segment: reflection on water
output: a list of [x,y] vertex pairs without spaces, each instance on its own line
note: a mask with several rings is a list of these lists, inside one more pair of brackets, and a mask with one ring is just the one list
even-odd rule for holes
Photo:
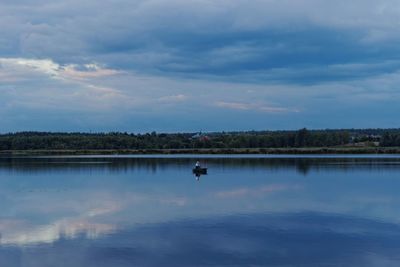
[[[5,158],[0,158],[0,171],[41,172],[59,171],[59,170],[76,172],[81,170],[86,171],[89,169],[98,170],[104,170],[109,172],[134,171],[140,169],[155,172],[164,170],[167,168],[181,169],[189,166],[193,166],[196,160],[192,158],[159,157],[117,157],[113,158],[109,157],[104,158],[99,156],[92,158],[87,157],[65,157]],[[216,166],[223,169],[261,168],[270,170],[279,169],[294,168],[301,173],[306,174],[309,170],[332,169],[346,171],[351,170],[364,169],[392,169],[396,170],[400,169],[400,158],[388,157],[357,157],[353,158],[345,157],[326,157],[312,158],[308,157],[302,158],[297,157],[287,158],[251,158],[247,157],[243,158],[234,157],[230,158],[218,157],[213,157],[203,159],[210,166]]]
[[54,157],[50,158],[0,158],[0,266],[192,266],[214,265],[277,266],[287,265],[330,266],[334,265],[365,266],[398,266],[400,262],[400,230],[399,219],[400,157],[373,157],[343,158],[339,157],[301,158],[204,158],[208,168],[208,176],[193,176],[192,169],[195,158],[75,157]]

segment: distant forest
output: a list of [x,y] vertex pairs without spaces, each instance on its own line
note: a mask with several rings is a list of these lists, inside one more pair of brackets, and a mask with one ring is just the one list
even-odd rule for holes
[[84,150],[111,149],[115,150],[126,149],[190,149],[213,148],[294,148],[321,147],[360,146],[376,146],[387,147],[400,146],[400,129],[350,129],[328,130],[308,130],[304,128],[296,131],[264,131],[230,132],[188,133],[159,133],[135,134],[115,132],[109,133],[63,133],[41,132],[23,132],[4,134],[0,134],[0,150]]

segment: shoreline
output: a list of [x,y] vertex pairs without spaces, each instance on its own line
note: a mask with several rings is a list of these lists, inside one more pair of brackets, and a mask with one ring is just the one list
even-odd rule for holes
[[0,151],[0,156],[19,156],[42,155],[130,155],[148,155],[157,154],[161,155],[198,154],[233,155],[262,154],[268,155],[269,154],[299,154],[304,155],[311,154],[349,154],[400,154],[400,147],[318,147],[314,148],[236,148],[229,148],[225,149],[217,148],[195,149],[123,149],[117,150],[113,149],[109,150],[99,149],[67,150],[69,149],[61,150],[6,150]]

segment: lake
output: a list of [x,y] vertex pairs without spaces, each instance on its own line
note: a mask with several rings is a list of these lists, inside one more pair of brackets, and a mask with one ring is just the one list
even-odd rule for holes
[[[165,156],[101,156],[93,156],[0,158],[0,266],[11,267],[95,267],[162,266],[400,266],[400,156],[284,156],[209,156],[205,155]],[[208,169],[208,174],[197,177],[192,174],[192,167],[198,158]]]

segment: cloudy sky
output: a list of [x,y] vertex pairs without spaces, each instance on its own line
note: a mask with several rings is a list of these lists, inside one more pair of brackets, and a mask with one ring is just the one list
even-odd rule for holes
[[335,0],[149,0],[62,0],[1,0],[0,8],[0,132],[28,130],[75,131],[115,131],[148,132],[240,130],[319,128],[399,127],[397,116],[400,111],[400,2],[393,0]]

